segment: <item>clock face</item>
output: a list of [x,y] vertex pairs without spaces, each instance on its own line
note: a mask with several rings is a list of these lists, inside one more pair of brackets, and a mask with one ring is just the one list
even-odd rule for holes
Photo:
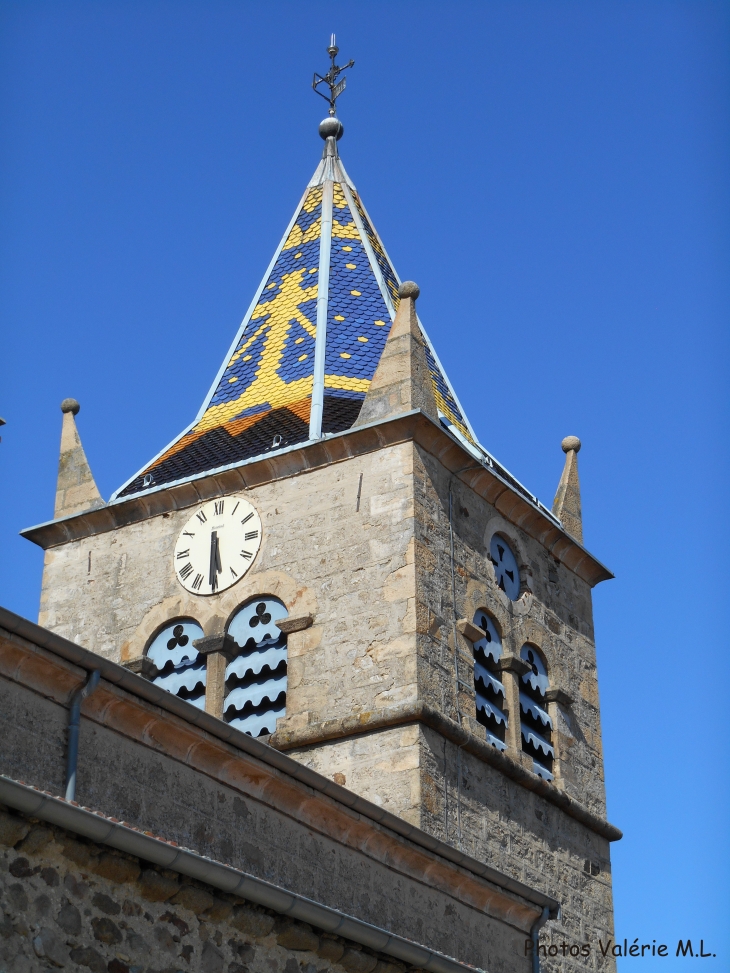
[[249,570],[255,559],[261,543],[262,527],[259,515],[249,501],[241,497],[233,496],[210,501],[200,508],[188,521],[178,536],[173,558],[175,574],[182,585],[192,594],[213,595],[232,586]]

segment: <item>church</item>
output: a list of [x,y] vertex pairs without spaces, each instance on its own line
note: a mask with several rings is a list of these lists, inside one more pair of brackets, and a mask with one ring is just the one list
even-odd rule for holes
[[21,533],[45,552],[38,625],[0,609],[2,931],[0,961],[7,973],[57,969],[103,973],[376,973],[614,969],[598,945],[613,937],[610,844],[622,836],[606,815],[591,589],[613,575],[583,544],[577,437],[563,439],[564,469],[552,508],[545,506],[479,442],[418,315],[418,284],[400,280],[339,152],[344,129],[334,110],[346,78],[332,37],[329,71],[312,85],[330,104],[319,130],[324,150],[196,418],[106,501],[100,496],[79,437],[76,400],[65,399],[54,518]]

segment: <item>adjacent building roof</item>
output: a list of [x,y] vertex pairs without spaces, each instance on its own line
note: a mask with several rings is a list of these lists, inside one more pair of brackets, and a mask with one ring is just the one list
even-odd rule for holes
[[[349,429],[355,422],[381,356],[398,304],[398,277],[353,183],[348,177],[338,153],[336,137],[327,137],[324,155],[299,204],[197,417],[178,437],[113,495],[112,501],[209,473],[266,453]],[[445,426],[481,453],[473,431],[424,330],[427,361],[439,414]]]

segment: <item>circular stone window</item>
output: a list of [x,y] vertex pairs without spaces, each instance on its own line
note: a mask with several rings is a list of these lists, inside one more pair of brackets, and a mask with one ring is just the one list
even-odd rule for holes
[[490,558],[494,566],[496,580],[498,585],[513,602],[518,599],[520,591],[520,579],[518,565],[514,554],[509,545],[502,536],[496,534],[491,538],[490,549]]

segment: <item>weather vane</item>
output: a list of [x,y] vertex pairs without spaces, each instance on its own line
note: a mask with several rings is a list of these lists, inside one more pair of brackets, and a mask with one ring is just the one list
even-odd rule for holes
[[[335,35],[333,32],[327,52],[331,59],[331,65],[327,74],[323,76],[315,72],[312,84],[313,90],[329,102],[329,116],[335,116],[335,102],[346,86],[346,77],[337,82],[338,76],[347,69],[353,66],[355,62],[351,59],[345,66],[337,66],[334,61],[340,49],[336,45]],[[324,83],[329,89],[329,94],[324,93],[317,88]]]

